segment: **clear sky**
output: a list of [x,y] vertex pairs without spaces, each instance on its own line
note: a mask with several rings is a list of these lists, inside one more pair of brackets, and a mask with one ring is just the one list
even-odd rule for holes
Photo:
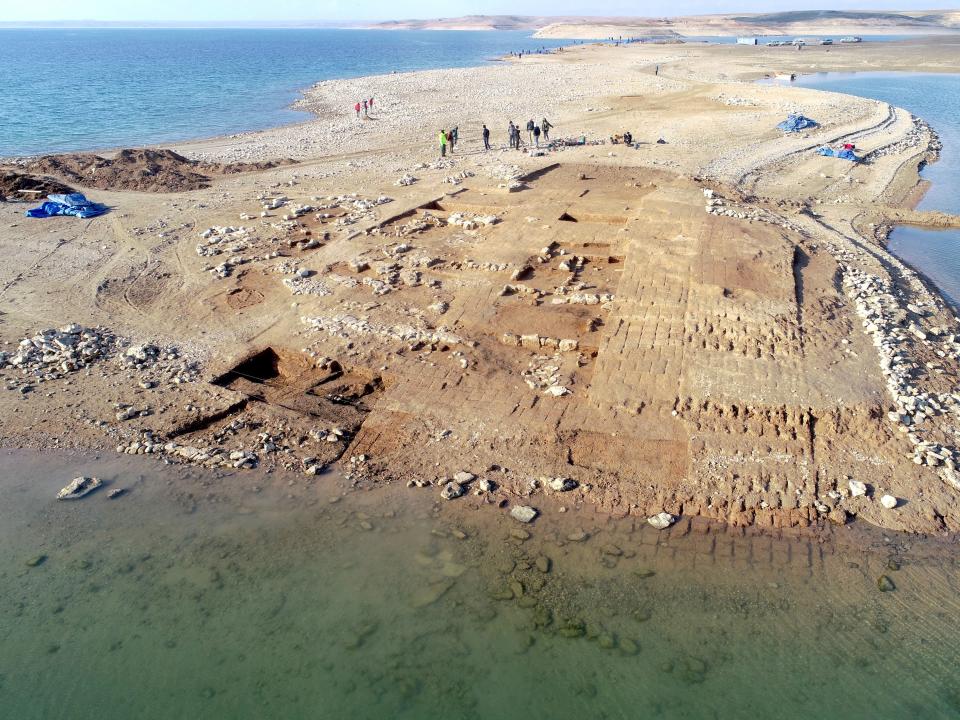
[[131,20],[168,22],[263,21],[299,21],[310,22],[452,17],[468,14],[661,16],[667,9],[672,16],[681,15],[738,12],[763,12],[810,9],[915,9],[947,8],[960,5],[958,0],[825,0],[792,0],[787,4],[770,0],[675,0],[668,4],[631,0],[474,0],[470,2],[439,0],[153,0],[45,0],[38,2],[25,2],[21,0],[0,0],[0,22],[80,20],[111,21]]

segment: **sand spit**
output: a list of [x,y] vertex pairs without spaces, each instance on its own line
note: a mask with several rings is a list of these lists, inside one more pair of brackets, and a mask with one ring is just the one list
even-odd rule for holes
[[[212,164],[296,156],[301,163],[233,176],[209,175],[210,188],[156,195],[106,191],[73,181],[115,210],[94,222],[23,220],[21,203],[0,206],[0,245],[9,259],[0,275],[4,307],[0,436],[6,445],[108,449],[200,466],[289,469],[292,482],[324,482],[323,469],[338,466],[350,488],[405,484],[428,501],[475,502],[495,513],[526,506],[540,514],[589,505],[658,522],[696,516],[767,529],[808,527],[860,517],[888,529],[960,531],[956,381],[960,370],[960,324],[938,296],[883,247],[877,231],[917,183],[916,167],[936,155],[937,139],[921,121],[890,105],[832,94],[739,81],[799,67],[767,50],[751,56],[740,48],[592,47],[490,67],[321,83],[304,97],[318,119],[302,125],[185,145],[171,159],[186,172]],[[506,121],[550,117],[556,138],[586,138],[587,144],[529,153],[501,149]],[[892,65],[957,65],[949,47],[913,43],[884,48]],[[803,70],[881,63],[877,50],[857,47],[805,53]],[[870,161],[856,166],[814,154],[817,146],[854,140]],[[819,121],[819,127],[795,138],[774,129],[786,113],[799,110]],[[452,157],[436,159],[435,130],[458,123],[462,142]],[[362,93],[376,95],[376,117],[358,120],[342,101]],[[482,153],[477,135],[482,121],[494,130],[495,151]],[[631,129],[637,146],[612,145],[609,137]]]

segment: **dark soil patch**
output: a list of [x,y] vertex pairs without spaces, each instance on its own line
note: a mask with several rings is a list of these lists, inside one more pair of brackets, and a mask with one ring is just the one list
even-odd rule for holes
[[41,200],[51,193],[70,193],[75,192],[72,188],[52,178],[32,175],[10,170],[0,172],[0,200]]
[[268,162],[221,164],[191,160],[171,150],[161,149],[126,149],[118,152],[115,157],[108,158],[88,153],[78,153],[44,156],[24,164],[23,169],[31,173],[54,175],[81,186],[106,190],[152,192],[181,192],[209,187],[215,176],[257,171],[296,163],[290,159]]

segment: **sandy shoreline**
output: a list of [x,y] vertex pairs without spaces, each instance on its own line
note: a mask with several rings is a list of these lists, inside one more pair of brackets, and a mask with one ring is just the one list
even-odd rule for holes
[[[902,213],[904,190],[917,187],[916,164],[931,157],[931,133],[902,110],[869,100],[795,88],[766,87],[742,81],[783,72],[880,69],[957,72],[956,43],[912,41],[895,45],[812,48],[788,56],[778,49],[725,46],[590,46],[493,66],[330,81],[309,88],[300,104],[317,118],[294,126],[174,145],[199,161],[232,163],[294,157],[300,164],[216,180],[209,189],[167,194],[94,191],[114,212],[94,222],[22,220],[20,205],[0,206],[0,243],[11,259],[0,283],[8,307],[0,333],[10,360],[21,337],[72,322],[108,327],[120,338],[84,369],[2,370],[9,389],[0,396],[0,443],[6,446],[99,448],[161,455],[173,462],[264,466],[303,471],[335,464],[355,488],[408,482],[433,495],[459,471],[475,475],[463,488],[478,492],[478,477],[495,480],[483,505],[534,505],[594,505],[612,514],[694,516],[775,530],[862,518],[884,528],[931,532],[960,530],[960,509],[953,475],[952,380],[958,373],[957,322],[913,272],[856,227]],[[630,128],[639,146],[587,145],[542,155],[478,151],[478,128],[485,121],[502,147],[505,121],[546,117],[556,126],[552,136],[601,140]],[[809,149],[853,138],[872,162],[855,168],[827,165]],[[784,138],[772,126],[795,109],[822,122],[808,137]],[[463,151],[436,164],[435,131],[459,124]],[[374,119],[357,121],[342,99],[371,95],[378,99]],[[175,345],[179,351],[125,361],[127,343]],[[553,479],[573,478],[575,491],[552,491]],[[896,511],[880,506],[884,493],[901,499]],[[867,495],[851,492],[848,478],[869,485]],[[66,279],[55,269],[65,262],[76,272]]]

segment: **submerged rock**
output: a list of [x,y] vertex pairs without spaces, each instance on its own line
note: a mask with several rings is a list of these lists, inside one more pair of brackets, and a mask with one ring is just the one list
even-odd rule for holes
[[102,485],[102,480],[92,477],[77,477],[58,492],[56,496],[58,500],[66,500],[79,499],[94,491]]
[[510,516],[519,521],[519,522],[528,523],[532,522],[538,516],[538,511],[530,506],[513,506],[510,511]]
[[882,592],[889,592],[893,591],[897,588],[894,583],[890,577],[886,575],[881,575],[877,580],[877,585],[878,589]]
[[415,592],[411,600],[411,604],[413,608],[418,609],[430,606],[436,602],[454,586],[454,580],[442,580],[426,585]]

